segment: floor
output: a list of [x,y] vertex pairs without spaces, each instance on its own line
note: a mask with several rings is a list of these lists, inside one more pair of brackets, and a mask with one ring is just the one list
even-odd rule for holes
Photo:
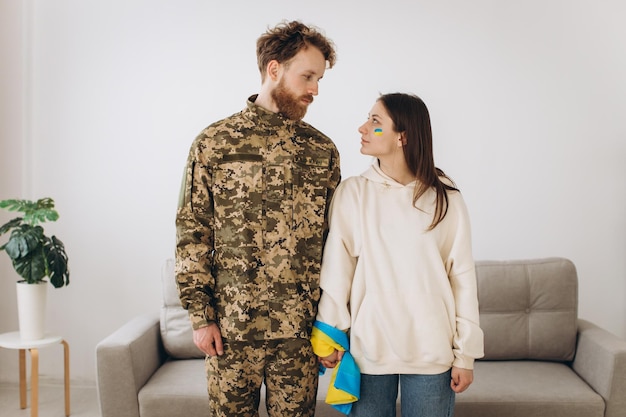
[[[100,417],[97,395],[95,386],[70,386],[70,416],[75,417]],[[47,384],[41,383],[39,389],[39,417],[65,417],[64,392],[64,388],[62,382],[58,385],[49,383]],[[31,413],[30,404],[30,390],[27,391],[28,399],[26,409],[20,409],[19,394],[19,388],[17,383],[14,385],[3,383],[0,386],[0,416],[5,417],[30,417]]]

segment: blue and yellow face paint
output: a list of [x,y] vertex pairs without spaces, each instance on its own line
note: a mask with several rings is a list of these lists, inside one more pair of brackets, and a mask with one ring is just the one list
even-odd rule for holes
[[375,128],[374,131],[374,135],[377,136],[382,136],[383,134],[383,132],[381,128]]

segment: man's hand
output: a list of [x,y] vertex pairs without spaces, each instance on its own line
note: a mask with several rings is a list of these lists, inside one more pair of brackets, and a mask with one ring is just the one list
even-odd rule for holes
[[454,367],[452,367],[451,378],[451,386],[452,390],[456,393],[460,393],[466,390],[473,381],[473,370],[466,369]]
[[210,356],[222,355],[224,352],[222,339],[220,330],[218,326],[215,322],[211,322],[207,327],[203,327],[193,331],[193,340],[195,345],[203,352]]

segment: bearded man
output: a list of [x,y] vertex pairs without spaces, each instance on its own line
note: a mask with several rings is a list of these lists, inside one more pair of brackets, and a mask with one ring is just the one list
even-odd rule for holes
[[262,82],[260,92],[248,99],[245,109],[205,128],[192,144],[187,162],[176,219],[176,279],[182,306],[188,310],[196,346],[205,353],[210,409],[213,416],[258,416],[261,384],[266,386],[266,404],[269,416],[313,416],[316,400],[318,365],[309,341],[320,295],[319,279],[322,250],[327,230],[327,214],[332,195],[340,180],[339,154],[332,140],[302,120],[318,91],[319,83],[327,67],[332,68],[336,59],[333,43],[316,29],[294,21],[282,23],[264,33],[257,41],[257,57]]

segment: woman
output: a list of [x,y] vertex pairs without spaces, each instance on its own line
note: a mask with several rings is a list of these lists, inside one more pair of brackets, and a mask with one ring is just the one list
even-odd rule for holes
[[[350,352],[360,371],[360,399],[352,405],[349,416],[395,416],[398,385],[401,391],[402,416],[452,416],[455,394],[464,391],[473,381],[473,361],[483,355],[483,335],[479,325],[478,303],[468,215],[462,196],[450,178],[434,165],[431,128],[428,109],[421,99],[413,95],[396,93],[381,96],[374,104],[367,120],[359,129],[361,136],[361,153],[376,158],[372,166],[360,176],[345,179],[337,189],[330,210],[330,231],[325,247],[321,275],[322,294],[317,317],[318,322],[349,333]],[[314,347],[322,365],[328,368],[335,367],[344,355],[340,346],[322,348],[314,339]]]

